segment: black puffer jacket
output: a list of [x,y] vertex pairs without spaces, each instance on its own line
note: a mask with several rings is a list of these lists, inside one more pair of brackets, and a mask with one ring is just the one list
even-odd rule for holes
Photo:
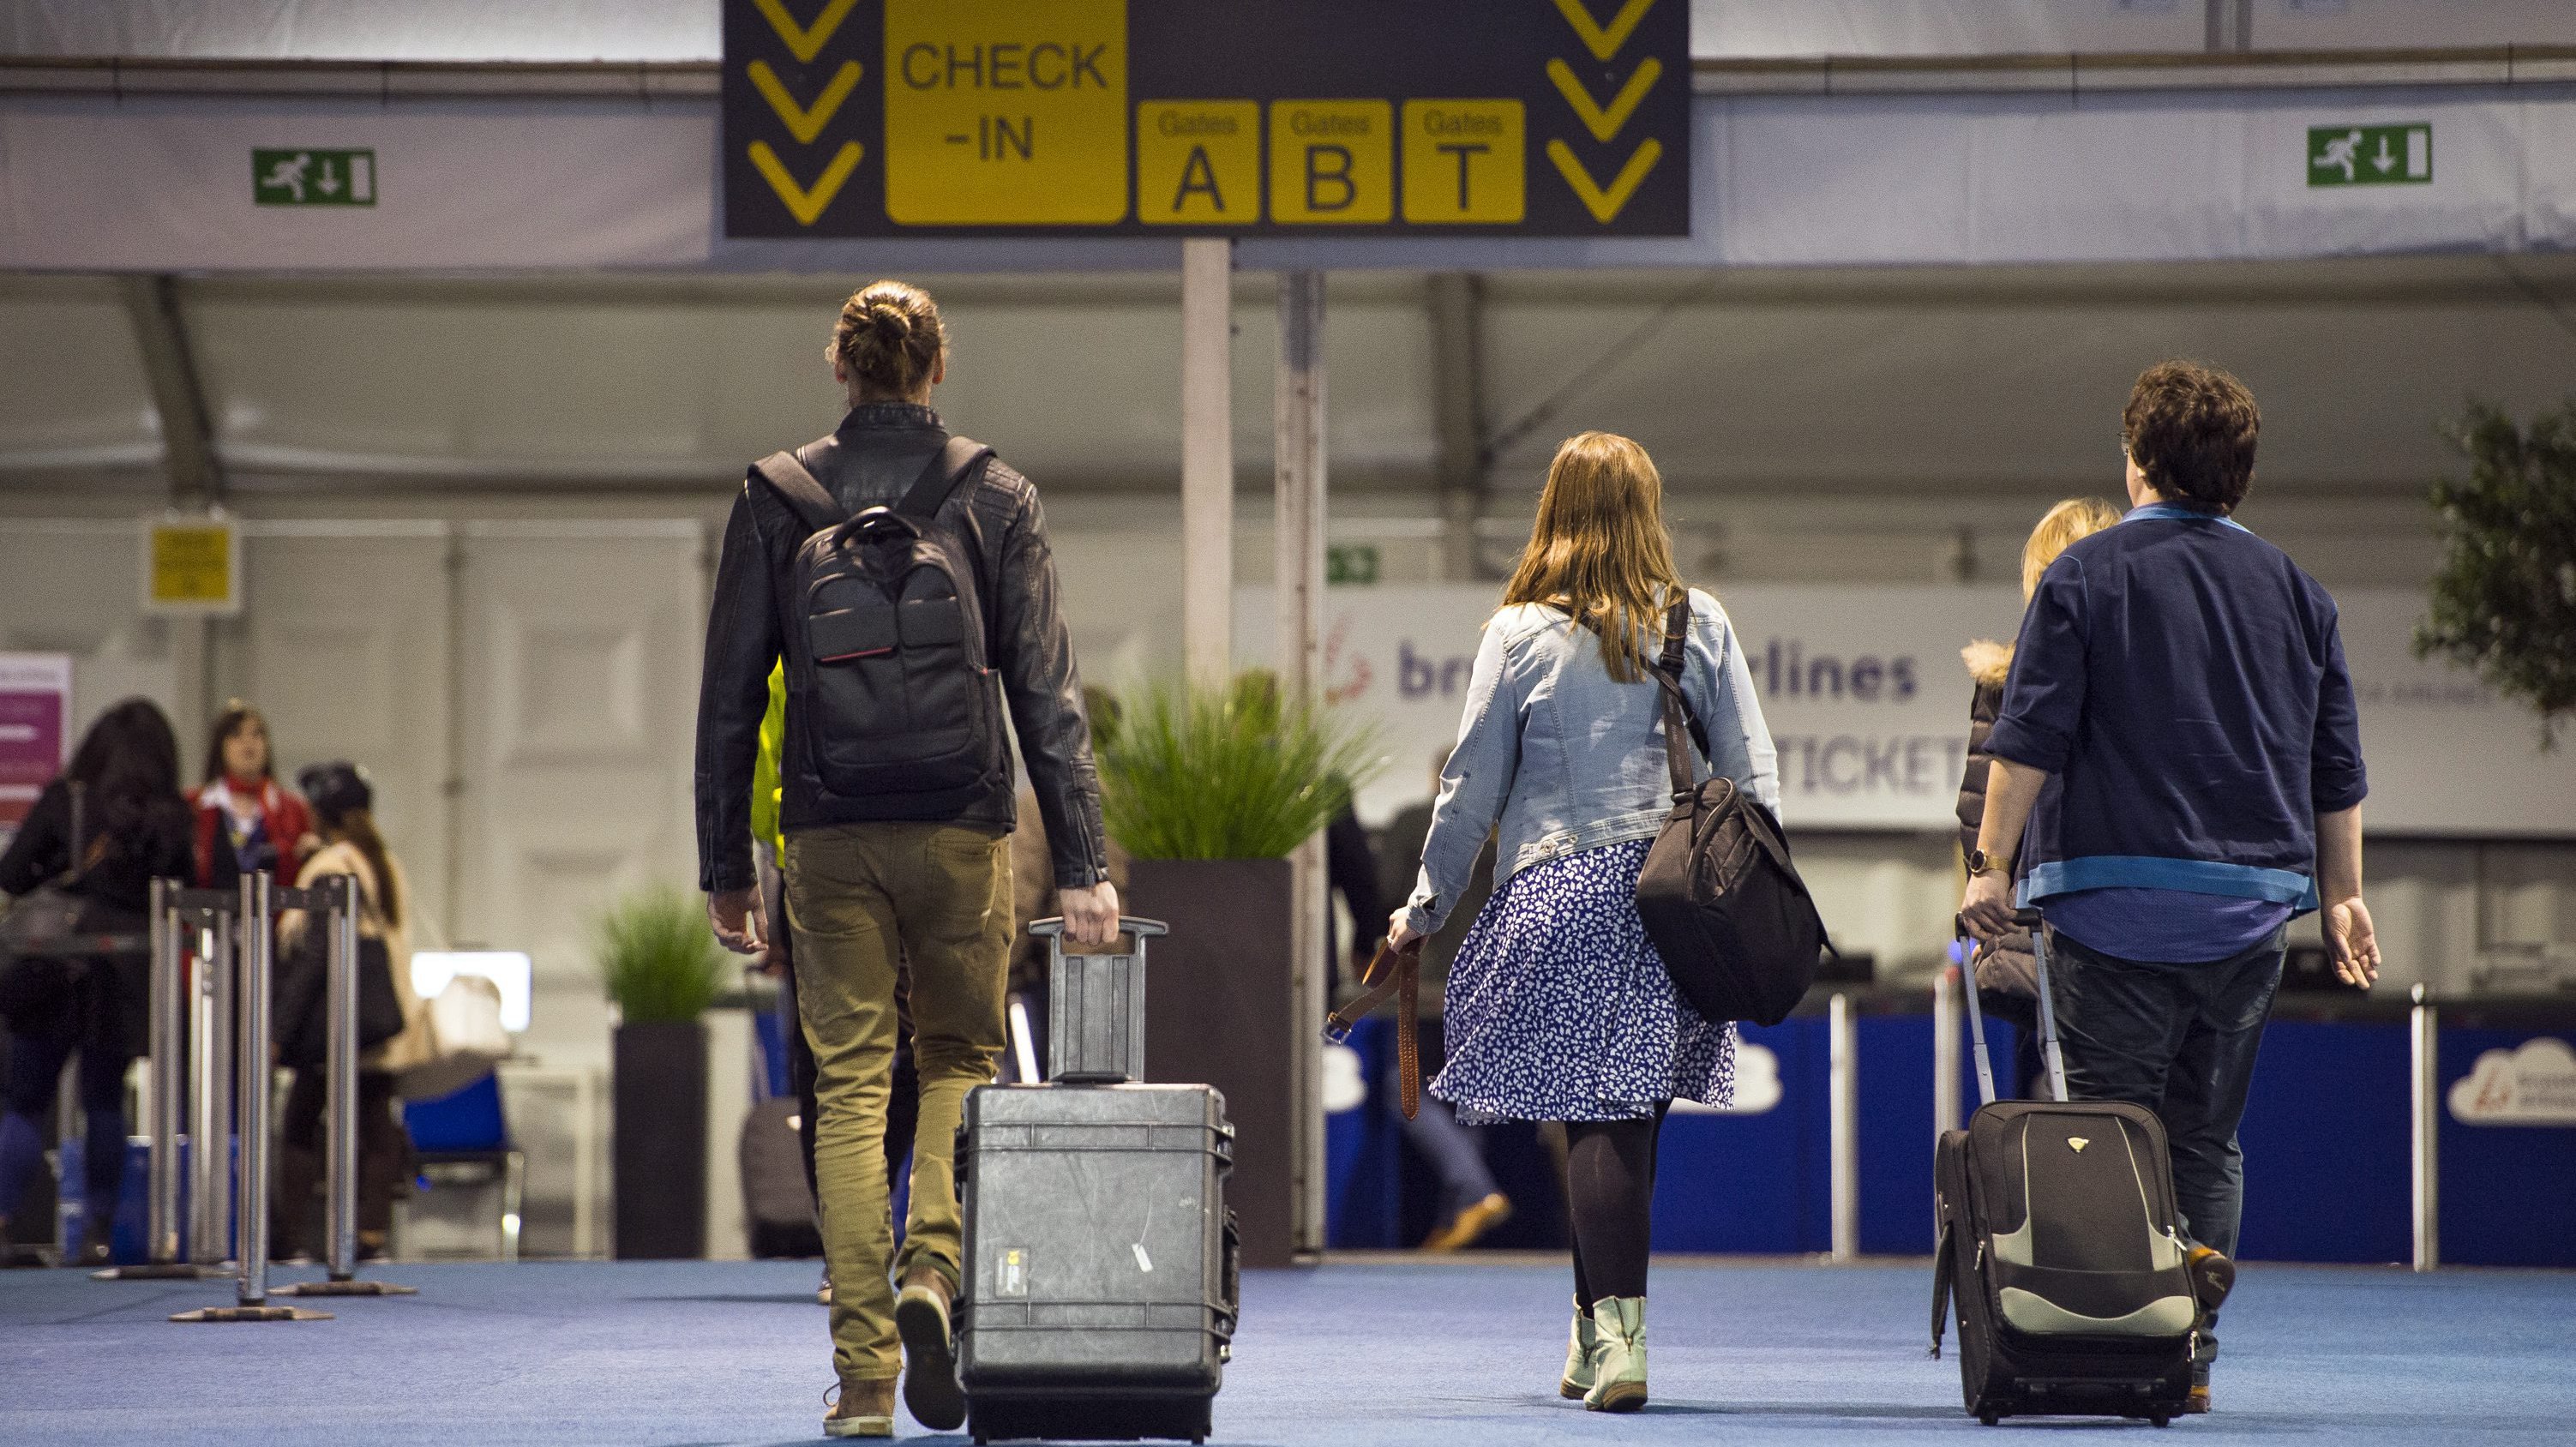
[[1998,716],[2013,653],[2012,645],[1980,640],[1962,649],[1962,656],[1974,684],[1966,766],[1957,804],[1962,853],[1975,849],[1986,797],[1992,755],[1987,750],[1988,737]]
[[[1987,750],[1988,737],[1999,713],[2013,654],[2013,646],[1980,639],[1961,651],[1974,685],[1968,755],[1957,806],[1962,854],[1976,847],[1986,801],[1992,756]],[[2036,995],[2035,970],[2029,932],[2016,930],[1978,958],[1977,983],[1986,991],[2028,996]],[[2016,862],[2015,880],[2023,872]]]
[[[935,525],[964,540],[976,558],[1003,691],[1043,820],[1058,887],[1087,888],[1107,878],[1107,846],[1079,682],[1036,491],[1026,478],[994,458],[978,480],[957,489],[939,509]],[[748,808],[768,681],[792,614],[782,586],[808,531],[773,488],[748,481],[735,500],[722,545],[704,655],[694,775],[702,890],[747,888],[754,880]],[[835,433],[796,450],[798,459],[849,513],[898,500],[949,436],[928,406],[877,402],[853,408]],[[783,830],[907,818],[880,800],[840,798],[825,791],[791,726],[781,767]],[[983,795],[937,820],[1007,832],[1016,824],[1015,787],[1005,771]]]

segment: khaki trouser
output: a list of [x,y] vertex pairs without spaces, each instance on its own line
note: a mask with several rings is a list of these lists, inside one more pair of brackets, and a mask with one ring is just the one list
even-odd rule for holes
[[[816,1062],[819,1109],[816,1161],[822,1237],[834,1293],[831,1321],[836,1367],[844,1383],[895,1378],[902,1364],[893,1318],[893,1277],[924,1264],[958,1280],[962,1231],[953,1175],[953,1142],[967,1091],[992,1081],[1005,1040],[1005,978],[1013,917],[1008,839],[960,826],[919,823],[869,823],[797,831],[786,838],[782,870],[798,974],[800,1016]],[[921,1084],[904,1258],[894,1263],[883,1141],[897,1029],[895,994],[898,957],[909,962],[915,1058]]]

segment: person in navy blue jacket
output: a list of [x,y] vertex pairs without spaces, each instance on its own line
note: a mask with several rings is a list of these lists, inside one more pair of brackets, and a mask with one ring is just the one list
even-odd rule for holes
[[1989,748],[1994,759],[1962,914],[1983,939],[2008,930],[2017,853],[2025,876],[2018,902],[2044,906],[2067,1086],[2073,1098],[2128,1101],[2156,1111],[2167,1130],[2189,1261],[2204,1312],[2191,1411],[2206,1411],[2218,1306],[2232,1285],[2244,1179],[2237,1135],[2261,1035],[2282,973],[2287,923],[2316,910],[2338,974],[2355,986],[2374,981],[2380,957],[2362,891],[2361,803],[2368,787],[2333,598],[2284,554],[2232,518],[2251,482],[2260,416],[2248,389],[2224,372],[2179,360],[2153,366],[2139,378],[2121,418],[2130,510],[2121,524],[2073,543],[2046,572],[2026,614]]

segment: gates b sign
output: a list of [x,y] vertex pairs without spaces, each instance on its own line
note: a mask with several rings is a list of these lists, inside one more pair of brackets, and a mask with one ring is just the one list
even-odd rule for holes
[[1686,235],[1690,226],[1688,0],[941,0],[724,0],[723,135],[727,236],[833,238],[911,234],[1254,234]]

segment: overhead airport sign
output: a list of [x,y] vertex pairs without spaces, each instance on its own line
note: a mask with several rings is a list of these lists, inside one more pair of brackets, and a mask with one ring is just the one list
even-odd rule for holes
[[738,238],[834,238],[929,234],[1686,236],[1689,232],[1690,81],[1687,0],[921,0],[724,0],[724,234]]

